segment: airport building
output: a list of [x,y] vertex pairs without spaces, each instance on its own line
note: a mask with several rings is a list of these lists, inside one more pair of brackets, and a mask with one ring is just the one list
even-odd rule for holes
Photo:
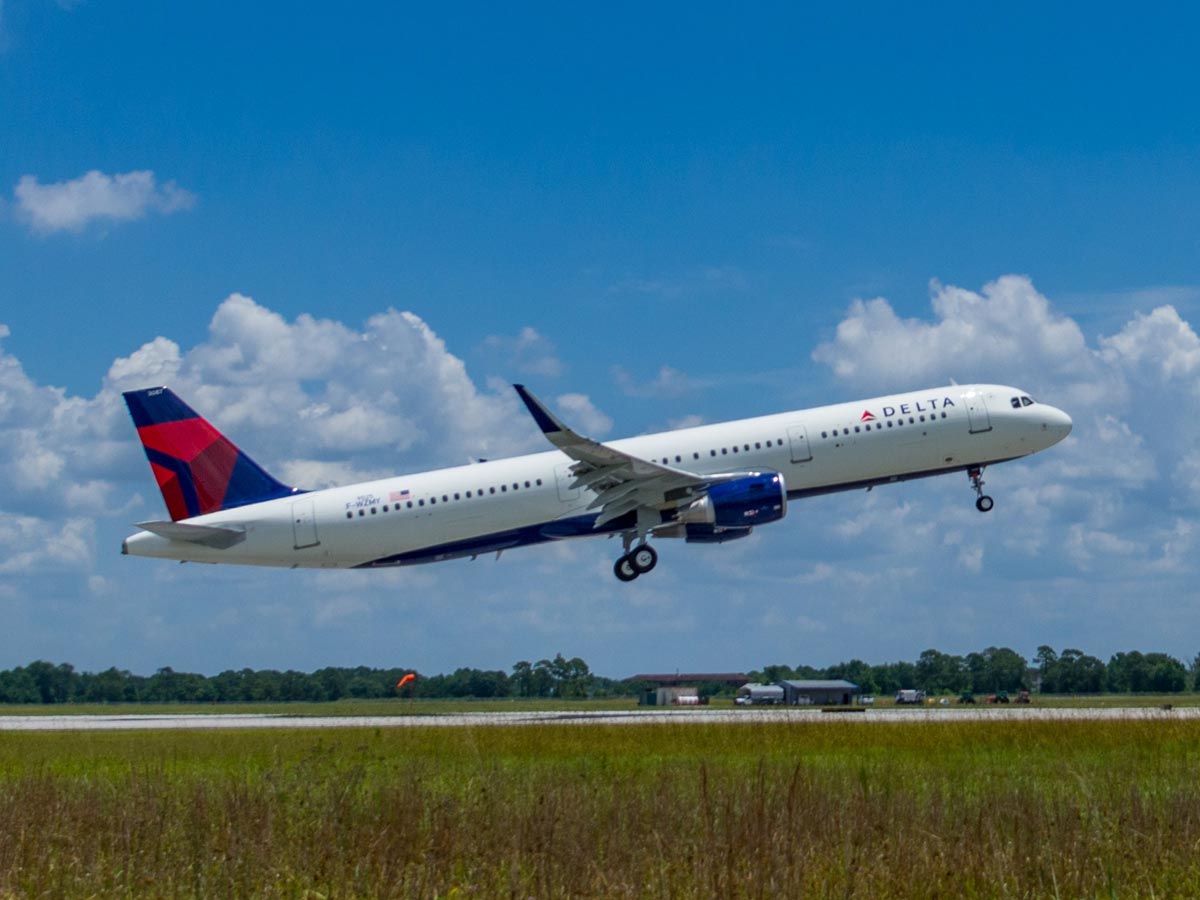
[[857,685],[846,680],[785,680],[777,683],[783,690],[784,695],[783,702],[787,705],[847,706],[853,705],[859,692]]

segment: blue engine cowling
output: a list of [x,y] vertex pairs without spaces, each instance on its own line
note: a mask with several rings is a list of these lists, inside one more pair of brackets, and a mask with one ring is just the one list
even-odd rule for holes
[[746,527],[776,521],[785,517],[787,505],[787,494],[783,477],[777,473],[761,473],[730,481],[716,484],[709,488],[707,498],[711,506],[713,517],[711,524],[721,527]]
[[[787,508],[787,492],[783,477],[778,473],[753,473],[745,476],[714,484],[709,487],[706,495],[681,512],[676,521],[687,524],[686,535],[689,540],[712,542],[725,529],[748,529],[756,525],[772,522],[783,518]],[[693,526],[707,526],[708,530],[698,527],[693,537]],[[732,539],[724,536],[721,540]]]

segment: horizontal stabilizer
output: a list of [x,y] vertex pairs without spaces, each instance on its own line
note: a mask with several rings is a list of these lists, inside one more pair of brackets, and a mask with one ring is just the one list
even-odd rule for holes
[[226,549],[246,539],[245,530],[165,521],[148,521],[135,524],[139,528],[170,540],[199,544],[216,549]]

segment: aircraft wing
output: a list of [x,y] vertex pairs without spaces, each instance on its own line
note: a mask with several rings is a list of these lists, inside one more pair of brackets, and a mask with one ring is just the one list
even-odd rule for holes
[[637,457],[578,434],[560,420],[539,400],[522,385],[513,386],[549,441],[576,462],[570,467],[575,479],[571,486],[589,488],[598,494],[588,508],[601,510],[595,526],[599,527],[639,508],[657,511],[686,506],[706,493],[708,486],[735,476],[704,476]]

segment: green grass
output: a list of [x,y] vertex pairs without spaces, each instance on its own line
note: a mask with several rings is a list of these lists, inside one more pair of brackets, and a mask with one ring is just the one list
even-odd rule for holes
[[251,897],[991,897],[1200,896],[1200,722],[1160,720],[1104,722],[913,722],[877,727],[854,721],[803,723],[668,724],[203,732],[10,733],[0,736],[0,896]]

